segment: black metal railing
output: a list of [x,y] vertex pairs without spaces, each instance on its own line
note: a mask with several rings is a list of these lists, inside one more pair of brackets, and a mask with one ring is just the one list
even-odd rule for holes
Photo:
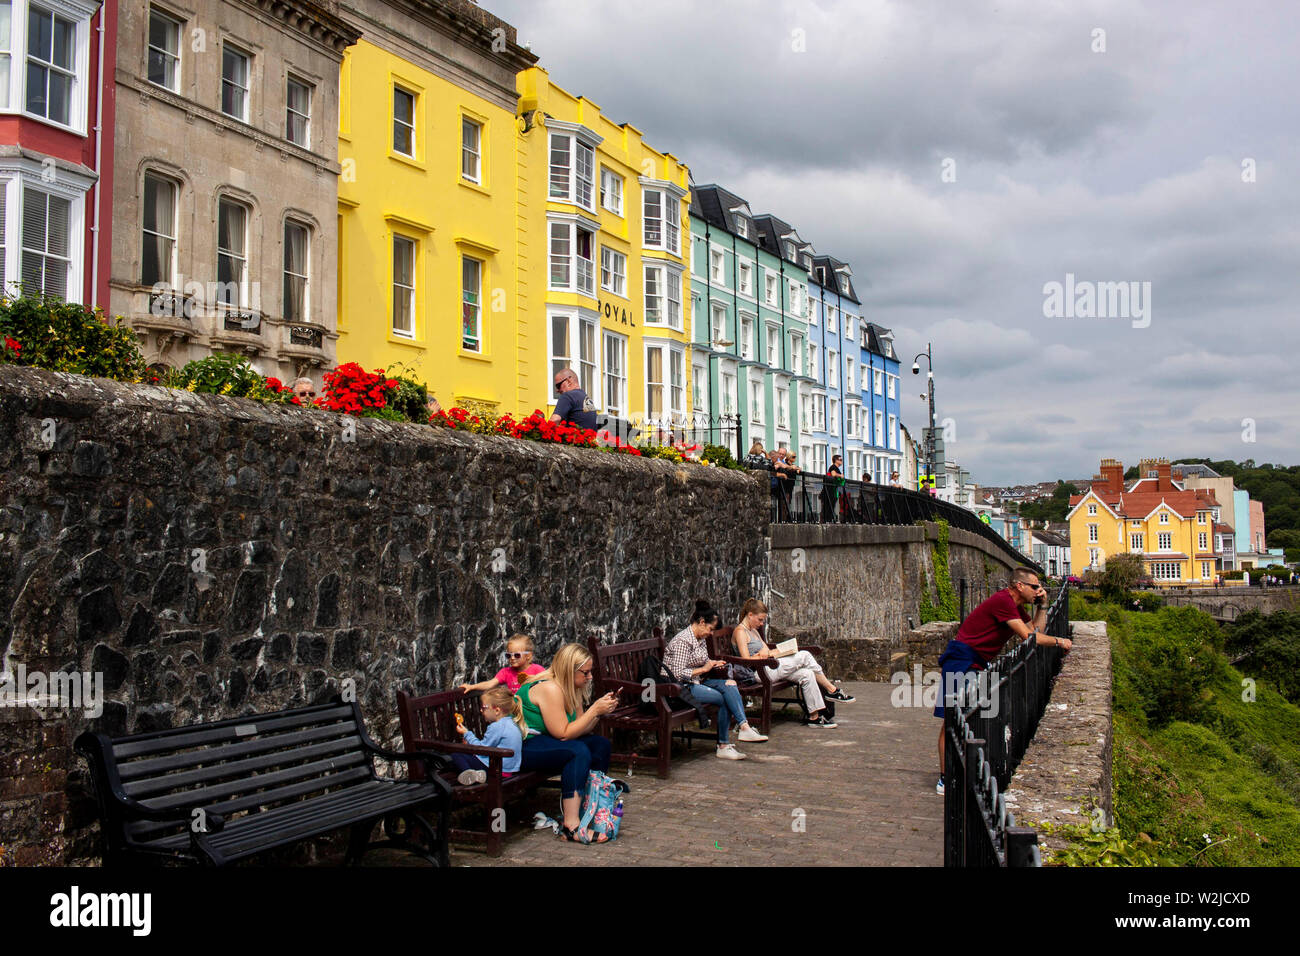
[[[998,656],[985,670],[969,676],[967,683],[953,688],[938,688],[945,698],[945,759],[944,866],[1039,866],[1040,860],[1035,829],[1017,826],[1006,804],[1005,792],[1018,765],[1033,738],[1050,696],[1052,683],[1061,666],[1061,651],[1056,647],[1027,640]],[[1069,584],[1064,585],[1048,609],[1045,633],[1057,637],[1069,637]]]
[[778,474],[766,470],[771,486],[771,522],[776,523],[828,523],[910,525],[923,520],[929,521],[946,520],[950,526],[980,536],[1003,551],[1015,563],[1042,573],[1038,564],[1015,548],[970,510],[923,493],[898,487],[829,477],[805,472]]

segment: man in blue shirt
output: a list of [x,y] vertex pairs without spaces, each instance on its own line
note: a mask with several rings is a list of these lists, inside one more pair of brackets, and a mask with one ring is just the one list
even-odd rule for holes
[[597,417],[592,403],[585,392],[579,385],[578,377],[572,369],[566,368],[555,374],[555,390],[560,395],[556,403],[555,412],[551,417],[551,422],[567,422],[582,428],[595,431],[597,424]]

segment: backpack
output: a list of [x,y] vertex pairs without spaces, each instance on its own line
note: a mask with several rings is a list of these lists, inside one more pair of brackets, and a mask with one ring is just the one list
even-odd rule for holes
[[599,771],[591,770],[589,774],[583,798],[579,832],[584,834],[590,829],[594,836],[604,833],[610,842],[617,838],[621,821],[622,811],[615,812],[623,793],[631,791],[624,781],[614,779]]
[[[706,705],[698,701],[690,692],[690,684],[678,681],[669,671],[662,661],[653,655],[647,655],[642,661],[638,675],[639,679],[645,686],[645,682],[680,684],[683,688],[682,697],[670,697],[667,702],[670,709],[677,710],[684,706],[695,708],[701,730],[709,726]],[[639,704],[642,713],[653,716],[658,713],[654,700],[643,700]]]

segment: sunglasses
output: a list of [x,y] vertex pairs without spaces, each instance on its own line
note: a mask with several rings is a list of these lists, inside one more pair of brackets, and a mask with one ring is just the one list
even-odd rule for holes
[[511,660],[523,658],[531,652],[507,652],[505,655],[506,658]]

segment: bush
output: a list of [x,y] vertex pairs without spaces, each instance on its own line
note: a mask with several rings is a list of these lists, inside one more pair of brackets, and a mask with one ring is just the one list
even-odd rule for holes
[[726,447],[712,444],[706,444],[700,457],[701,462],[710,463],[717,467],[744,470],[744,466],[738,463]]
[[1198,722],[1212,696],[1211,686],[1226,674],[1226,663],[1218,652],[1219,632],[1213,619],[1194,608],[1164,608],[1150,616],[1130,618],[1131,636],[1124,640],[1128,682],[1139,699],[1149,727],[1161,727],[1173,721]]
[[1125,599],[1129,591],[1138,585],[1145,576],[1145,569],[1140,554],[1117,554],[1107,558],[1105,568],[1101,573],[1098,583],[1102,598],[1111,601],[1121,601]]
[[283,404],[302,404],[292,395],[292,391],[275,378],[265,379],[242,357],[225,353],[216,353],[206,358],[192,361],[169,376],[165,384],[177,388],[205,394],[227,395]]
[[139,383],[146,377],[145,363],[134,332],[118,320],[110,323],[100,311],[47,296],[21,296],[16,298],[0,298],[0,340],[9,340],[8,347],[0,351],[0,360],[20,365]]

